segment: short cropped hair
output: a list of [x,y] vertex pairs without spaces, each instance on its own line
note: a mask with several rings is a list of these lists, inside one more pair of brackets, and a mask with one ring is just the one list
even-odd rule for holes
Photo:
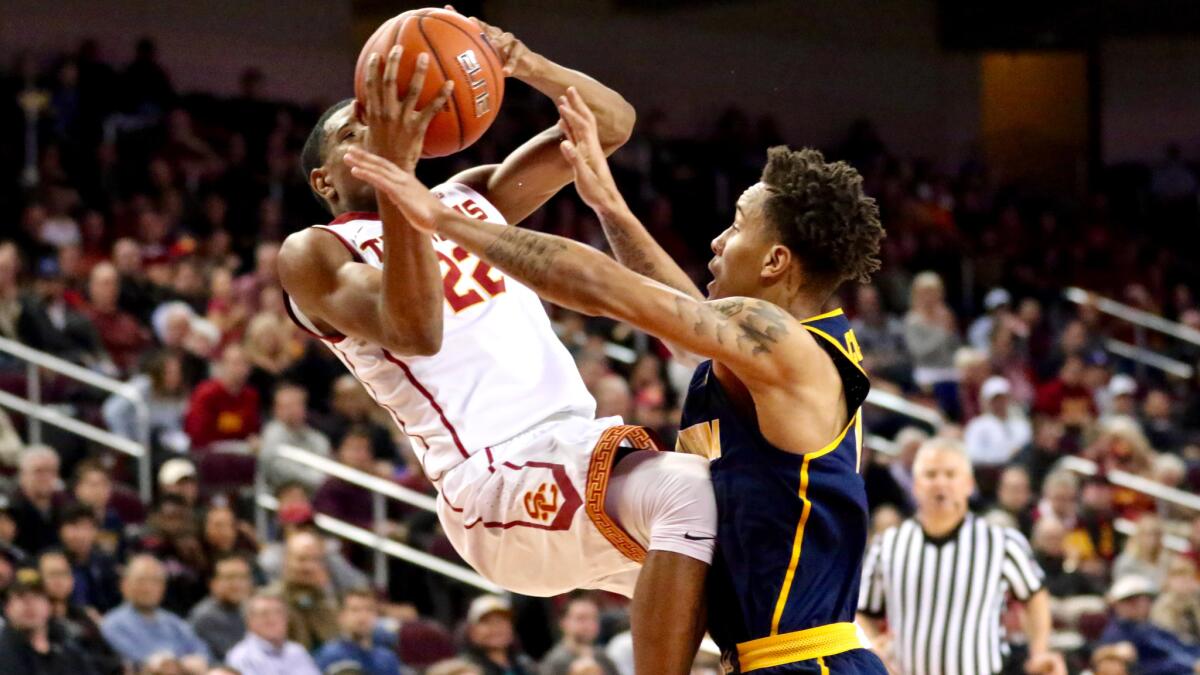
[[[326,136],[324,128],[327,121],[335,113],[347,105],[352,103],[353,99],[346,98],[336,103],[325,111],[318,119],[303,146],[301,154],[301,170],[306,184],[312,171],[324,165],[325,161],[324,150]],[[313,190],[314,195],[321,204],[325,206],[325,200]]]
[[765,204],[766,215],[778,232],[783,242],[802,262],[805,272],[823,284],[834,285],[850,280],[866,283],[881,264],[879,257],[880,243],[885,234],[879,219],[879,210],[875,200],[863,192],[861,175],[846,162],[827,162],[820,151],[809,148],[791,150],[784,146],[769,148],[767,162],[761,179],[771,190]]

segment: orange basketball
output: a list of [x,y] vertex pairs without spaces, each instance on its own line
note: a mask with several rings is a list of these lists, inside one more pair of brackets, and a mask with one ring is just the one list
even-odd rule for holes
[[418,109],[428,105],[447,79],[453,79],[455,84],[447,107],[433,118],[425,135],[422,157],[441,157],[460,151],[477,141],[494,121],[503,99],[504,79],[500,59],[477,25],[462,15],[447,10],[430,8],[405,12],[387,21],[368,39],[359,55],[355,73],[355,95],[360,106],[365,103],[365,82],[367,61],[371,53],[377,53],[385,60],[393,45],[399,44],[403,49],[397,79],[401,97],[407,89],[420,53],[429,52],[430,61],[423,87],[418,99]]

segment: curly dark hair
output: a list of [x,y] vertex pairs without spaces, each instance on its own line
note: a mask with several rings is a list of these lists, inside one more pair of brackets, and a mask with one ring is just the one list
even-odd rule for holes
[[801,261],[807,274],[826,284],[836,285],[848,279],[866,283],[881,264],[879,259],[880,243],[885,234],[875,199],[864,194],[861,175],[846,162],[827,162],[820,151],[809,148],[793,151],[783,145],[768,149],[768,160],[761,179],[770,189],[764,208],[769,221],[776,227],[783,242]]

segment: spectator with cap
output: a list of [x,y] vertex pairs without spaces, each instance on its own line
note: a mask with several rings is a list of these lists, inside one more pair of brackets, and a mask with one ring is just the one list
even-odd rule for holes
[[243,612],[245,603],[254,590],[249,560],[236,554],[223,557],[216,561],[214,573],[209,581],[210,594],[191,610],[188,620],[198,636],[208,645],[214,658],[222,661],[230,649],[244,637],[246,630]]
[[50,675],[101,675],[86,661],[81,647],[51,621],[52,609],[41,576],[35,568],[20,569],[6,596],[4,616],[6,624],[0,634],[0,673]]
[[1184,675],[1200,671],[1200,645],[1187,645],[1174,634],[1150,622],[1152,599],[1158,592],[1158,586],[1144,577],[1131,575],[1118,577],[1107,596],[1113,614],[1098,642],[1103,645],[1127,642],[1133,646],[1137,654],[1138,672],[1142,675]]
[[116,559],[103,550],[97,543],[98,528],[92,508],[83,504],[73,504],[64,510],[59,531],[64,553],[69,562],[73,580],[72,602],[104,613],[121,603]]
[[511,605],[504,598],[494,595],[482,595],[474,599],[468,609],[466,621],[466,640],[462,656],[466,660],[480,667],[484,675],[534,675],[537,671],[536,664],[516,648]]
[[107,553],[114,556],[121,555],[124,547],[125,524],[111,500],[113,491],[111,480],[105,467],[95,460],[85,460],[76,466],[72,493],[76,502],[87,506],[92,512],[99,529],[97,536],[97,544]]
[[192,511],[197,508],[199,497],[199,485],[196,467],[189,459],[177,457],[164,462],[159,469],[158,480],[160,494],[178,496]]
[[163,564],[151,555],[139,554],[130,560],[122,579],[122,592],[125,602],[104,616],[101,627],[104,637],[122,657],[139,666],[156,653],[166,651],[179,658],[187,673],[203,673],[211,656],[208,647],[182,618],[160,607],[166,590],[167,577]]
[[618,668],[597,644],[600,631],[599,608],[594,597],[586,593],[579,593],[569,598],[563,608],[559,622],[559,628],[562,635],[561,640],[542,659],[539,670],[539,675],[569,675],[573,670],[573,664],[582,657],[592,658],[598,671],[604,675],[620,675]]
[[971,346],[982,351],[988,351],[991,340],[992,333],[998,326],[1012,322],[1014,318],[1011,312],[1011,296],[1006,289],[997,287],[990,290],[984,297],[984,305],[985,313],[976,319],[968,329],[968,341]]
[[261,448],[258,458],[268,485],[273,488],[289,481],[299,481],[313,491],[320,487],[325,475],[314,469],[298,463],[279,459],[277,455],[279,448],[286,445],[296,447],[327,458],[331,453],[330,441],[325,435],[307,423],[307,391],[297,384],[285,383],[277,386],[274,393],[273,410],[273,419],[264,427]]
[[352,662],[358,665],[364,675],[400,675],[400,664],[393,650],[374,644],[374,630],[378,615],[378,605],[374,593],[366,589],[356,589],[343,594],[341,607],[338,614],[338,621],[341,631],[340,638],[323,645],[316,655],[316,660],[323,672],[328,673],[337,665],[347,662]]
[[59,492],[59,476],[60,464],[58,455],[51,447],[36,444],[25,449],[20,458],[18,474],[18,488],[10,508],[17,530],[14,544],[29,555],[35,555],[46,548],[58,545],[58,523],[64,499]]
[[302,531],[310,533],[321,539],[325,545],[325,566],[328,571],[334,592],[340,594],[352,589],[365,587],[369,585],[366,575],[349,563],[342,553],[340,540],[323,537],[314,522],[314,515],[305,486],[295,482],[282,485],[274,492],[279,504],[277,520],[282,533],[282,541],[273,542],[263,547],[258,557],[259,566],[269,579],[277,579],[282,575],[285,556],[284,542],[294,533]]
[[1110,417],[1119,415],[1128,416],[1135,416],[1137,412],[1137,396],[1138,388],[1136,380],[1127,374],[1119,373],[1112,376],[1102,391],[1097,393],[1099,408],[1102,414],[1101,422]]
[[267,589],[282,598],[288,608],[287,631],[288,638],[299,643],[311,651],[336,638],[339,632],[335,597],[325,564],[325,542],[316,534],[305,531],[299,531],[290,535],[285,542],[282,577]]
[[259,592],[248,600],[245,615],[248,634],[229,651],[227,658],[229,665],[243,672],[267,675],[321,675],[316,664],[304,646],[289,639],[289,607],[281,597],[269,592]]
[[1032,438],[1032,430],[1028,420],[1011,404],[1009,383],[1004,377],[994,376],[985,381],[980,394],[982,413],[967,424],[964,431],[964,442],[971,461],[982,467],[997,467],[1008,463]]
[[193,449],[206,450],[215,443],[222,443],[238,449],[248,449],[260,428],[258,391],[247,385],[250,367],[241,345],[232,344],[225,347],[214,367],[214,376],[198,385],[193,392],[185,418],[184,427],[191,440]]
[[42,553],[38,559],[38,570],[43,580],[46,592],[52,606],[52,620],[72,639],[81,647],[85,658],[101,675],[120,675],[124,671],[121,659],[103,637],[99,625],[101,617],[94,608],[82,606],[73,601],[74,582],[68,560],[62,550],[52,549]]
[[1200,579],[1197,574],[1197,564],[1191,559],[1182,555],[1173,555],[1168,567],[1166,580],[1162,592],[1155,600],[1151,610],[1150,620],[1157,625],[1170,631],[1189,644],[1200,644]]

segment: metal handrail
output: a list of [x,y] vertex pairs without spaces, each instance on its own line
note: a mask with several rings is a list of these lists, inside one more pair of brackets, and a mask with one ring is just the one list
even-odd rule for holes
[[299,463],[328,475],[334,476],[347,482],[426,511],[436,512],[436,500],[428,495],[349,466],[303,449],[284,445],[277,450],[276,457]]
[[1110,352],[1117,355],[1157,369],[1179,378],[1186,380],[1190,379],[1194,373],[1193,367],[1188,364],[1155,352],[1149,349],[1118,340],[1110,338],[1105,341],[1105,348]]
[[944,417],[936,410],[914,403],[895,393],[875,389],[871,389],[866,399],[866,403],[927,423],[936,430],[941,428],[945,423]]
[[[1191,552],[1191,546],[1188,540],[1184,537],[1170,533],[1163,533],[1163,546],[1172,552],[1185,554]],[[1136,523],[1127,519],[1121,518],[1114,520],[1113,527],[1119,533],[1126,536],[1130,536],[1134,534],[1136,529]]]
[[1064,297],[1073,303],[1095,307],[1098,310],[1142,327],[1147,328],[1196,345],[1200,345],[1200,332],[1182,324],[1168,320],[1162,317],[1087,291],[1077,287],[1068,287],[1064,292]]
[[[318,528],[344,539],[381,551],[391,557],[403,560],[491,593],[507,593],[504,589],[465,567],[457,565],[402,543],[397,542],[344,521],[318,512],[314,517],[314,522]],[[278,502],[272,495],[260,493],[256,499],[256,505],[261,508],[273,511],[278,511]]]
[[[100,374],[48,353],[34,349],[10,339],[0,337],[0,352],[7,353],[27,363],[28,401],[35,409],[42,410],[40,369],[45,369],[124,398],[131,402],[135,410],[138,439],[132,442],[141,447],[141,452],[134,451],[132,445],[101,441],[95,432],[109,433],[95,426],[81,423],[66,416],[57,417],[45,414],[26,415],[29,421],[29,439],[31,443],[41,443],[41,422],[46,422],[80,435],[137,458],[139,495],[147,504],[152,498],[151,461],[150,452],[150,418],[148,404],[139,391],[128,383]],[[4,399],[11,404],[15,401],[26,402],[16,396]],[[86,427],[93,431],[81,431]]]
[[91,424],[80,421],[53,408],[42,405],[37,405],[0,389],[0,406],[13,410],[29,418],[33,418],[76,434],[89,440],[106,446],[140,459],[145,453],[144,448],[141,444]]
[[[1104,477],[1114,485],[1127,488],[1178,507],[1193,511],[1200,512],[1200,496],[1158,482],[1123,470],[1112,470],[1104,473]],[[1100,468],[1095,461],[1073,456],[1065,456],[1058,463],[1061,467],[1084,476],[1092,477],[1100,474]]]

